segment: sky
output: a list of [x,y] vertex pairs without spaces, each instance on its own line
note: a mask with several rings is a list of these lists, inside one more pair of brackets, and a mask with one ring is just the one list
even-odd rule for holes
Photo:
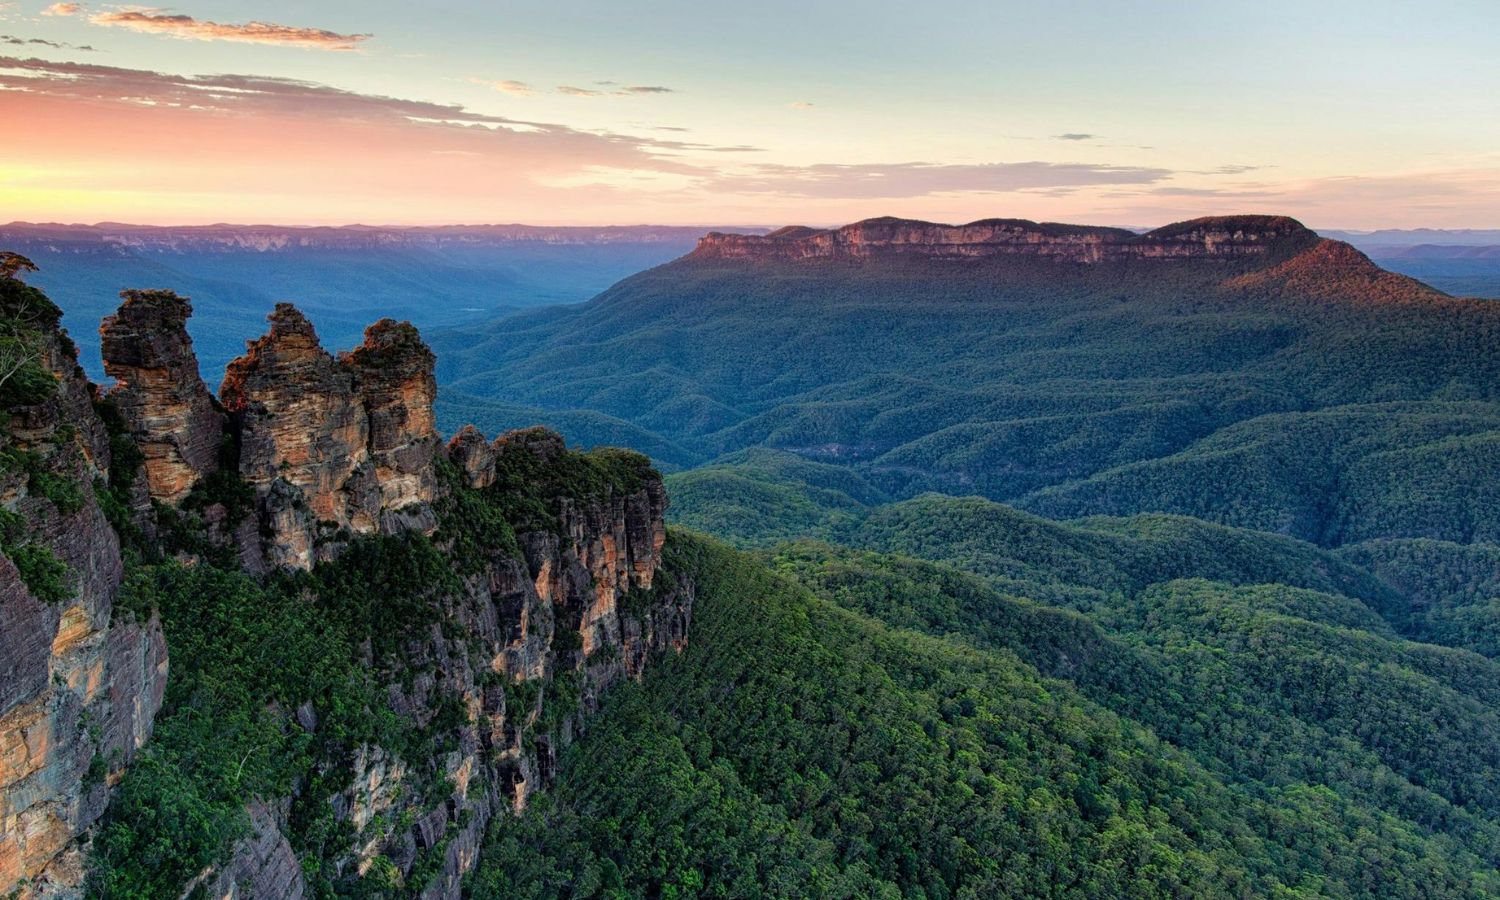
[[1500,2],[1493,0],[1215,3],[1137,0],[1025,2],[766,0],[733,3],[684,0],[244,3],[191,0],[172,7],[18,0],[0,7],[0,221],[330,224],[553,224],[832,225],[884,214],[958,223],[993,216],[1145,227],[1202,215],[1260,212],[1294,215],[1316,228],[1500,228]]

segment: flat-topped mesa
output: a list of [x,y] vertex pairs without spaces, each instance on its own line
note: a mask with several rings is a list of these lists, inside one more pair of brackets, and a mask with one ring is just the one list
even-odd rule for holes
[[123,301],[116,314],[103,320],[100,329],[103,364],[106,373],[118,381],[109,394],[124,419],[127,430],[143,454],[145,475],[151,498],[170,504],[178,504],[199,480],[217,470],[224,423],[202,379],[186,325],[192,311],[188,299],[166,290],[127,291],[120,293]]
[[1292,218],[1269,216],[1232,216],[1205,218],[1172,225],[1141,235],[1125,229],[1035,222],[1017,219],[987,219],[956,226],[885,217],[861,221],[840,228],[820,230],[795,225],[764,235],[711,233],[700,240],[690,258],[761,260],[862,259],[896,256],[917,256],[954,259],[1017,256],[1091,264],[1142,259],[1217,259],[1265,257],[1308,249],[1321,239]]
[[436,482],[431,463],[437,441],[433,423],[433,357],[410,324],[385,321],[369,329],[365,346],[338,360],[321,347],[311,323],[292,304],[280,303],[270,317],[270,332],[248,344],[246,354],[230,362],[219,396],[240,436],[240,476],[255,489],[265,561],[272,566],[311,567],[322,540],[344,530],[356,534],[410,527],[431,528],[431,515],[424,507],[434,498]]

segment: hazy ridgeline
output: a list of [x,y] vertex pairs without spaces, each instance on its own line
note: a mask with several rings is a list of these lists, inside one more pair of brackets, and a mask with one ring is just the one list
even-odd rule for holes
[[217,373],[263,330],[265,312],[278,301],[292,300],[313,320],[328,346],[343,348],[357,344],[367,323],[384,316],[410,320],[421,329],[490,320],[512,309],[584,301],[625,276],[676,257],[690,249],[700,229],[660,227],[583,229],[511,226],[392,229],[364,228],[280,228],[269,226],[216,226],[173,228],[130,226],[45,226],[18,224],[0,226],[0,247],[26,254],[40,267],[31,280],[64,307],[65,324],[83,349],[84,368],[99,379],[97,321],[114,310],[119,290],[164,287],[193,298],[195,312],[190,328],[206,373]]
[[[1500,305],[1450,296],[1380,269],[1351,249],[1297,233],[1258,257],[1079,264],[1027,257],[728,260],[697,253],[628,278],[587,303],[526,311],[487,323],[433,333],[444,428],[473,420],[489,433],[544,421],[580,444],[629,445],[663,467],[674,520],[649,588],[621,592],[618,614],[640,624],[691,613],[684,643],[658,641],[643,675],[596,694],[592,672],[617,672],[623,645],[587,647],[579,632],[559,628],[536,650],[554,673],[500,679],[474,635],[526,643],[537,620],[479,589],[506,572],[514,592],[550,584],[580,520],[614,531],[600,499],[629,503],[656,478],[633,454],[572,454],[539,431],[498,443],[488,469],[470,467],[479,438],[468,431],[439,462],[432,534],[335,536],[349,548],[297,575],[254,576],[201,534],[260,503],[229,470],[139,531],[128,478],[96,483],[98,507],[126,541],[123,622],[160,622],[173,665],[155,735],[115,789],[88,866],[90,888],[119,898],[175,894],[200,873],[237,873],[269,816],[287,848],[283,876],[315,896],[630,897],[1488,897],[1500,892],[1500,353]],[[480,831],[462,811],[516,782],[456,779],[447,762],[467,754],[511,778],[511,752],[546,768],[548,787]],[[359,797],[370,745],[411,770],[396,813],[355,821],[341,797]],[[18,454],[7,477],[63,503],[84,495]],[[562,592],[549,615],[582,625],[591,594]],[[27,556],[32,591],[66,591],[57,570]],[[410,710],[407,698],[451,681],[467,690]],[[584,570],[571,590],[600,589]]]
[[1343,254],[1331,265],[1293,253],[1277,265],[1079,268],[1014,260],[743,261],[690,258],[632,277],[585,306],[535,312],[440,338],[446,412],[501,427],[541,418],[583,442],[626,442],[682,469],[667,478],[675,520],[753,550],[740,556],[681,530],[671,537],[671,572],[699,587],[693,639],[683,657],[617,696],[537,811],[501,827],[475,882],[478,896],[567,896],[578,884],[680,896],[770,891],[785,896],[1485,896],[1495,892],[1500,833],[1500,668],[1500,518],[1498,305],[1452,299]]

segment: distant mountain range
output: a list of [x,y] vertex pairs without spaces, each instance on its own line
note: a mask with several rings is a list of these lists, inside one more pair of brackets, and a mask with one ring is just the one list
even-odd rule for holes
[[416,226],[292,226],[217,224],[197,226],[155,226],[105,222],[91,225],[13,222],[0,226],[0,239],[81,251],[100,244],[126,249],[169,251],[208,250],[273,252],[300,249],[374,249],[404,247],[445,248],[459,246],[477,247],[504,244],[594,245],[611,244],[693,243],[707,229],[697,226],[536,226],[517,224]]
[[1467,246],[1491,246],[1500,245],[1500,229],[1385,229],[1370,231],[1325,230],[1319,232],[1328,237],[1348,242],[1369,253],[1373,248],[1426,245]]
[[1324,232],[1327,236],[1347,241],[1365,252],[1385,267],[1411,275],[1451,293],[1470,296],[1500,297],[1500,230],[1488,229],[1454,230],[1419,229],[1392,229],[1372,232]]
[[[267,225],[150,226],[118,223],[76,224],[14,222],[0,226],[0,248],[24,253],[41,267],[32,280],[59,301],[91,377],[100,378],[94,322],[111,311],[122,288],[170,287],[193,298],[196,312],[190,326],[207,372],[216,372],[263,329],[263,311],[279,300],[293,300],[306,311],[330,347],[349,347],[359,342],[364,324],[383,315],[410,320],[424,329],[485,323],[524,308],[584,302],[622,279],[688,253],[707,232],[761,236],[770,230],[760,227],[471,225],[295,227]],[[1500,297],[1500,230],[1414,230],[1323,233],[1359,248],[1388,269],[1416,277],[1456,295]],[[789,234],[833,232],[799,227],[779,232],[778,247]],[[953,228],[982,229],[1013,221],[995,219]],[[1129,236],[1126,229],[1086,228],[1097,235]]]
[[[1500,302],[1449,295],[1284,217],[1235,215],[1137,231],[996,219],[952,226],[883,217],[838,228],[713,235],[583,303],[546,306],[427,334],[385,321],[352,354],[328,357],[295,307],[281,306],[214,401],[199,381],[179,297],[138,292],[103,327],[117,388],[98,399],[75,368],[54,307],[25,281],[0,275],[0,335],[45,343],[0,389],[0,671],[0,741],[35,752],[0,774],[0,805],[41,826],[0,829],[0,892],[81,879],[86,896],[739,897],[1195,897],[1496,898],[1500,885]],[[200,346],[266,312],[265,294],[321,298],[325,337],[361,303],[432,322],[469,289],[518,290],[462,263],[518,252],[514,243],[343,246],[235,232],[243,248],[128,249],[122,258],[213,311]],[[627,450],[571,451],[545,428],[495,433],[544,420],[583,443],[629,444],[680,470],[662,478]],[[42,246],[50,278],[121,247],[87,240],[76,254]],[[533,244],[572,260],[661,244]],[[443,449],[433,431],[434,365],[445,432],[474,417]],[[99,285],[136,269],[96,267]]]
[[[588,304],[528,311],[495,323],[435,333],[445,422],[475,421],[493,431],[544,420],[583,444],[625,443],[683,469],[766,447],[838,466],[892,500],[931,490],[980,495],[1056,516],[1174,512],[1334,545],[1378,536],[1500,541],[1500,521],[1488,512],[1492,478],[1457,492],[1420,482],[1439,470],[1485,472],[1500,428],[1500,368],[1492,348],[1500,341],[1500,303],[1456,298],[1380,266],[1347,243],[1326,239],[1285,217],[1232,217],[1191,221],[1144,234],[999,220],[956,227],[882,218],[831,230],[788,229],[761,236],[710,235],[680,260],[626,279]],[[721,519],[734,504],[702,504],[679,492],[678,514],[709,507]]]
[[32,278],[66,309],[65,323],[81,347],[84,366],[94,378],[103,378],[98,363],[96,324],[118,304],[118,292],[127,288],[172,288],[193,299],[193,336],[207,372],[217,373],[251,339],[264,331],[264,313],[278,300],[295,300],[311,317],[329,346],[340,348],[358,344],[364,325],[384,315],[409,320],[423,328],[486,321],[517,308],[584,301],[620,279],[688,252],[705,228],[665,226],[546,227],[519,225],[408,227],[298,227],[223,225],[164,227],[106,223],[91,225],[14,223],[0,226],[0,248],[23,253],[41,268]]

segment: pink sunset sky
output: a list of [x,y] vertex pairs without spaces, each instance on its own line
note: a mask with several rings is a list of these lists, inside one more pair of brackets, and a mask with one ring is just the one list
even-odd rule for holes
[[1270,210],[1325,227],[1500,227],[1500,65],[1488,38],[1500,31],[1495,3],[1263,3],[1250,10],[1175,3],[941,4],[922,11],[900,3],[756,4],[754,10],[700,3],[437,3],[418,15],[410,4],[199,3],[179,8],[21,2],[0,7],[0,108],[9,124],[0,138],[0,219],[165,223],[272,222],[283,224],[517,222],[544,224],[830,224],[884,213],[957,222],[995,215],[1142,226],[1204,214]]

